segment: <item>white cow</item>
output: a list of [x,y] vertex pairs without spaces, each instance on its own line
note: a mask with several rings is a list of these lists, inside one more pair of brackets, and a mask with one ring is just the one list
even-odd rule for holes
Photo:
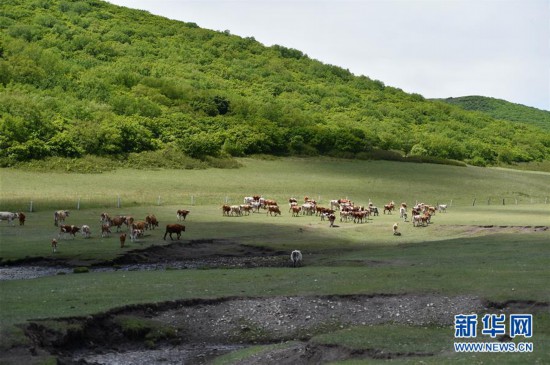
[[293,267],[296,267],[297,265],[301,265],[302,258],[302,254],[299,250],[295,250],[291,252],[290,258],[293,264]]
[[441,214],[441,212],[445,212],[446,214],[447,204],[441,204],[439,205],[438,206],[438,210]]
[[10,212],[0,212],[0,221],[5,220],[9,221],[8,222],[8,225],[15,226],[14,220],[15,221],[19,216],[19,214],[18,213]]
[[89,226],[87,225],[83,225],[81,228],[81,232],[84,238],[90,238],[91,236],[91,230]]

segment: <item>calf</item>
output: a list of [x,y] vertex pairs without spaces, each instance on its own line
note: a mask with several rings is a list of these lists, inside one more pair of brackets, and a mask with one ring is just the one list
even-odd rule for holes
[[170,239],[173,240],[172,236],[172,232],[177,234],[177,239],[179,240],[181,236],[181,233],[185,231],[185,226],[180,224],[168,224],[167,226],[166,224],[166,229],[163,240],[166,240],[166,237],[168,233],[170,235]]
[[51,244],[52,249],[52,253],[55,253],[57,250],[57,241],[54,237],[54,239],[52,239]]

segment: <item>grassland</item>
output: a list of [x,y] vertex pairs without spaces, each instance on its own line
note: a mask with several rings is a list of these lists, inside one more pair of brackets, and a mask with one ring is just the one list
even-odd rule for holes
[[[62,239],[55,257],[85,264],[113,259],[127,251],[165,243],[162,230],[151,231],[139,242],[120,250],[116,237],[100,238],[97,232],[99,214],[104,211],[141,217],[154,212],[162,224],[175,221],[175,209],[191,209],[183,241],[206,238],[224,238],[247,244],[285,251],[298,248],[304,253],[305,266],[298,271],[285,268],[183,270],[92,273],[46,277],[38,279],[0,282],[0,323],[3,333],[14,333],[12,325],[34,318],[50,318],[92,314],[128,304],[155,302],[189,298],[212,298],[230,296],[255,296],[397,293],[432,293],[440,295],[473,295],[494,302],[521,301],[550,302],[548,287],[550,252],[550,231],[535,231],[534,226],[550,226],[550,204],[544,204],[550,188],[550,175],[499,169],[320,159],[265,160],[243,159],[243,168],[232,170],[169,170],[147,171],[120,170],[94,175],[35,173],[1,170],[1,210],[25,210],[32,199],[35,212],[28,213],[26,226],[7,227],[4,221],[0,227],[0,257],[4,261],[35,257],[53,257],[48,242],[58,234],[53,224],[53,209],[71,209],[69,224],[88,224],[95,230],[93,238]],[[337,223],[338,227],[331,228],[317,217],[293,217],[283,209],[283,216],[269,217],[265,213],[242,217],[223,217],[220,208],[222,203],[240,203],[244,195],[260,194],[284,202],[291,196],[311,196],[325,206],[329,199],[347,197],[362,205],[370,200],[380,206],[388,200],[452,204],[446,213],[437,214],[429,227],[418,228],[400,221],[401,237],[391,235],[391,224],[399,221],[397,215],[382,215],[365,224]],[[354,333],[329,333],[315,340],[321,343],[336,342],[347,345],[348,338],[364,339],[363,345],[389,337],[392,343],[406,343],[418,352],[423,348],[408,340],[415,328],[399,331],[389,325],[375,328],[366,335],[364,329],[351,329]],[[444,329],[429,329],[432,340],[426,346],[439,348],[452,343]],[[433,360],[468,363],[473,357],[443,354]],[[548,361],[550,356],[547,348],[528,359]],[[538,344],[550,335],[542,329]],[[534,319],[542,324],[549,323],[543,316]],[[511,358],[496,356],[504,363]],[[118,194],[121,198],[121,207],[117,207]],[[75,209],[80,197],[80,210]]]

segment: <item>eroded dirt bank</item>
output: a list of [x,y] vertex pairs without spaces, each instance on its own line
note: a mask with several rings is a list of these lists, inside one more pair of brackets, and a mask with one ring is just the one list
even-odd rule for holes
[[[35,347],[34,352],[45,350],[60,358],[62,363],[79,363],[124,364],[126,360],[139,353],[141,364],[153,364],[159,361],[169,364],[181,364],[187,353],[196,353],[187,359],[187,364],[207,363],[210,357],[244,346],[292,341],[299,341],[288,349],[275,351],[270,356],[274,359],[272,363],[311,363],[311,356],[330,359],[351,356],[382,356],[375,351],[354,353],[336,346],[325,346],[314,351],[307,341],[317,334],[357,325],[372,325],[386,323],[397,323],[413,325],[451,325],[454,314],[477,312],[485,308],[485,304],[477,298],[470,296],[449,297],[436,295],[380,295],[270,297],[266,298],[236,298],[189,300],[123,307],[95,316],[83,318],[58,319],[53,327],[50,320],[45,322],[36,321],[27,326],[26,333],[33,341]],[[261,363],[269,363],[265,358]]]

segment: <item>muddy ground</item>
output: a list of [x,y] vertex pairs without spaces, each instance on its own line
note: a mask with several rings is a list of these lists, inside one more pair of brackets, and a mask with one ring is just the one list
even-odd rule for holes
[[[200,299],[128,306],[83,318],[66,318],[43,321],[30,321],[23,329],[33,345],[23,348],[14,348],[0,355],[0,363],[32,363],[37,357],[52,354],[62,364],[208,364],[215,356],[257,344],[284,344],[250,357],[241,364],[317,364],[343,359],[419,357],[435,355],[428,353],[387,353],[378,349],[354,350],[338,346],[321,345],[311,341],[312,337],[318,334],[352,326],[366,326],[388,323],[451,326],[455,314],[485,311],[504,311],[521,308],[532,312],[538,309],[548,310],[548,303],[487,303],[476,297],[407,294],[399,295],[378,294],[374,295],[329,296],[295,296],[291,297]],[[111,262],[94,262],[91,270],[141,270],[175,268],[210,268],[219,267],[242,268],[291,266],[287,253],[225,240],[200,240],[189,242],[181,242],[131,251]],[[20,275],[12,275],[12,279],[30,278],[43,268],[46,275],[52,275],[86,263],[39,258],[10,264],[0,275],[9,277],[9,269]]]

